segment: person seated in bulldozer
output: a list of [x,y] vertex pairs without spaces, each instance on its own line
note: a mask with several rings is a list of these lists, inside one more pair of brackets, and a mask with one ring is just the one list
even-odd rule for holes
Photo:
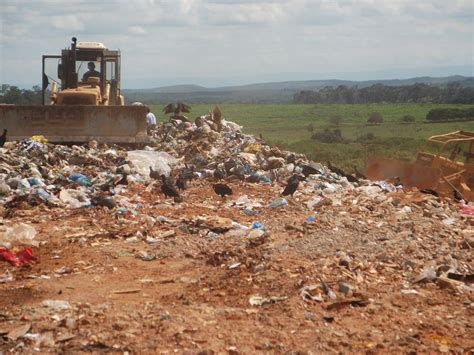
[[100,79],[100,74],[99,72],[95,70],[95,66],[94,62],[89,62],[88,65],[88,71],[84,73],[82,80],[83,82],[87,82],[89,77],[99,77]]

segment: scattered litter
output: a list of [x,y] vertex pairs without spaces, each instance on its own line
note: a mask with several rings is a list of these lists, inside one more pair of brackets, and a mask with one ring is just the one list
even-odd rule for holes
[[68,310],[73,309],[68,301],[60,300],[45,300],[41,302],[44,307],[50,308],[56,311]]
[[4,283],[13,281],[14,279],[13,275],[9,274],[2,274],[4,275],[0,275],[0,283]]
[[138,258],[144,261],[151,261],[156,259],[157,257],[157,255],[153,253],[149,253],[143,250],[138,252],[137,257]]
[[288,201],[284,198],[279,198],[272,200],[268,205],[269,208],[276,208],[288,205]]
[[249,300],[250,305],[255,306],[261,306],[267,304],[275,303],[281,301],[283,301],[287,299],[287,297],[283,297],[277,296],[265,297],[256,295],[250,297]]
[[141,292],[141,289],[127,289],[123,290],[117,290],[111,292],[114,294],[130,294],[137,293]]
[[361,299],[356,298],[352,298],[354,299],[343,300],[332,303],[326,306],[327,311],[328,310],[338,310],[343,308],[347,306],[360,307],[364,307],[368,305],[369,301]]
[[8,262],[12,265],[17,267],[26,264],[30,264],[36,262],[37,258],[33,255],[32,248],[26,247],[22,250],[17,252],[13,252],[5,248],[0,248],[0,261],[3,260]]
[[20,338],[24,337],[27,332],[31,329],[31,324],[29,323],[25,324],[23,324],[18,326],[13,329],[7,334],[7,338],[13,341],[15,341]]
[[321,291],[321,286],[319,285],[309,285],[300,289],[299,293],[302,299],[305,300],[311,300],[319,302],[323,302],[324,300],[322,295],[320,291]]

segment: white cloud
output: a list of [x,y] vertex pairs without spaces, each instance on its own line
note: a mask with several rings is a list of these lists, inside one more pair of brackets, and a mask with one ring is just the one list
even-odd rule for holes
[[2,48],[0,60],[0,76],[4,81],[26,83],[39,76],[41,54],[59,53],[60,49],[68,46],[72,36],[77,36],[79,40],[91,40],[103,42],[110,48],[121,48],[123,55],[123,79],[151,76],[187,76],[249,76],[265,73],[279,73],[299,71],[316,72],[333,72],[379,70],[395,66],[402,67],[466,64],[471,64],[473,59],[473,3],[469,0],[272,0],[115,0],[70,0],[66,2],[57,0],[2,0],[0,4],[0,44]]
[[132,35],[143,35],[147,33],[147,31],[141,26],[129,26],[128,29],[128,33]]
[[78,19],[78,17],[74,15],[62,15],[58,16],[52,16],[50,20],[52,25],[57,29],[66,30],[79,31],[84,29],[84,23]]

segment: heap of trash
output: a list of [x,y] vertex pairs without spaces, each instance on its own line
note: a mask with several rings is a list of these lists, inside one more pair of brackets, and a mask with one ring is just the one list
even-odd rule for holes
[[[229,271],[247,269],[254,273],[263,273],[271,262],[264,257],[252,262],[241,250],[262,245],[278,250],[278,246],[269,244],[274,235],[290,236],[288,247],[311,259],[314,253],[330,255],[335,261],[327,261],[320,276],[298,280],[297,289],[285,294],[248,294],[245,305],[266,307],[295,298],[305,303],[327,303],[326,310],[331,311],[347,307],[366,307],[374,301],[359,291],[384,283],[372,280],[376,276],[396,271],[402,294],[420,294],[419,286],[431,281],[460,293],[472,293],[472,257],[464,251],[474,248],[473,209],[467,201],[456,201],[402,186],[395,182],[367,180],[361,173],[349,174],[329,163],[325,165],[309,160],[302,154],[282,150],[265,142],[264,138],[242,133],[242,126],[225,119],[217,107],[209,113],[191,122],[184,116],[161,124],[152,131],[153,143],[140,149],[91,142],[69,146],[49,143],[44,137],[35,136],[19,142],[7,142],[0,150],[0,259],[15,268],[28,264],[42,263],[34,254],[49,242],[44,230],[38,231],[26,210],[43,217],[58,210],[61,217],[73,216],[82,211],[95,211],[88,225],[81,225],[78,235],[64,233],[69,238],[90,246],[90,235],[109,236],[137,246],[130,253],[143,262],[178,254],[194,258],[206,258],[206,263]],[[179,199],[172,199],[163,191],[163,185],[182,177],[187,183],[182,186]],[[213,191],[211,186],[217,183],[227,186],[230,193],[215,192],[223,197],[197,199],[197,190]],[[212,243],[211,251],[203,251],[203,245],[177,241],[177,236],[199,237],[199,243]],[[166,206],[174,211],[167,215],[156,215],[151,208],[156,206]],[[368,251],[366,260],[351,251],[356,234],[358,249]],[[327,277],[335,277],[336,271],[327,271],[328,265],[350,279],[328,282]],[[65,301],[44,300],[46,308],[66,304],[69,311],[73,307]],[[74,269],[65,266],[54,272],[55,276],[74,274]],[[0,279],[0,283],[14,281],[13,270],[8,270]],[[29,216],[30,223],[18,221],[22,215]],[[31,333],[31,326],[21,328],[26,336]],[[48,334],[48,341],[54,343],[59,338]],[[306,320],[313,321],[313,313],[306,312]],[[184,214],[186,208],[195,210],[194,215]],[[326,315],[325,321],[331,322],[334,316]],[[440,245],[442,239],[450,240]]]

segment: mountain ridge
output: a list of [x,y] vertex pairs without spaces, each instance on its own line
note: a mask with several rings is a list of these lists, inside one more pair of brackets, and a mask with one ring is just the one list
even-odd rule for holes
[[357,86],[361,88],[377,84],[381,84],[391,86],[400,86],[411,85],[418,83],[443,86],[451,82],[457,82],[462,83],[466,86],[474,86],[474,77],[463,76],[459,75],[453,75],[444,77],[430,77],[426,76],[403,79],[372,80],[360,81],[335,79],[319,80],[307,80],[255,83],[243,85],[208,88],[203,86],[190,84],[165,86],[147,89],[124,89],[122,90],[128,101],[141,101],[147,103],[154,103],[176,101],[183,101],[208,103],[273,103],[277,102],[286,103],[291,102],[294,94],[303,90],[317,90],[327,86],[337,86],[342,85],[352,87]]

